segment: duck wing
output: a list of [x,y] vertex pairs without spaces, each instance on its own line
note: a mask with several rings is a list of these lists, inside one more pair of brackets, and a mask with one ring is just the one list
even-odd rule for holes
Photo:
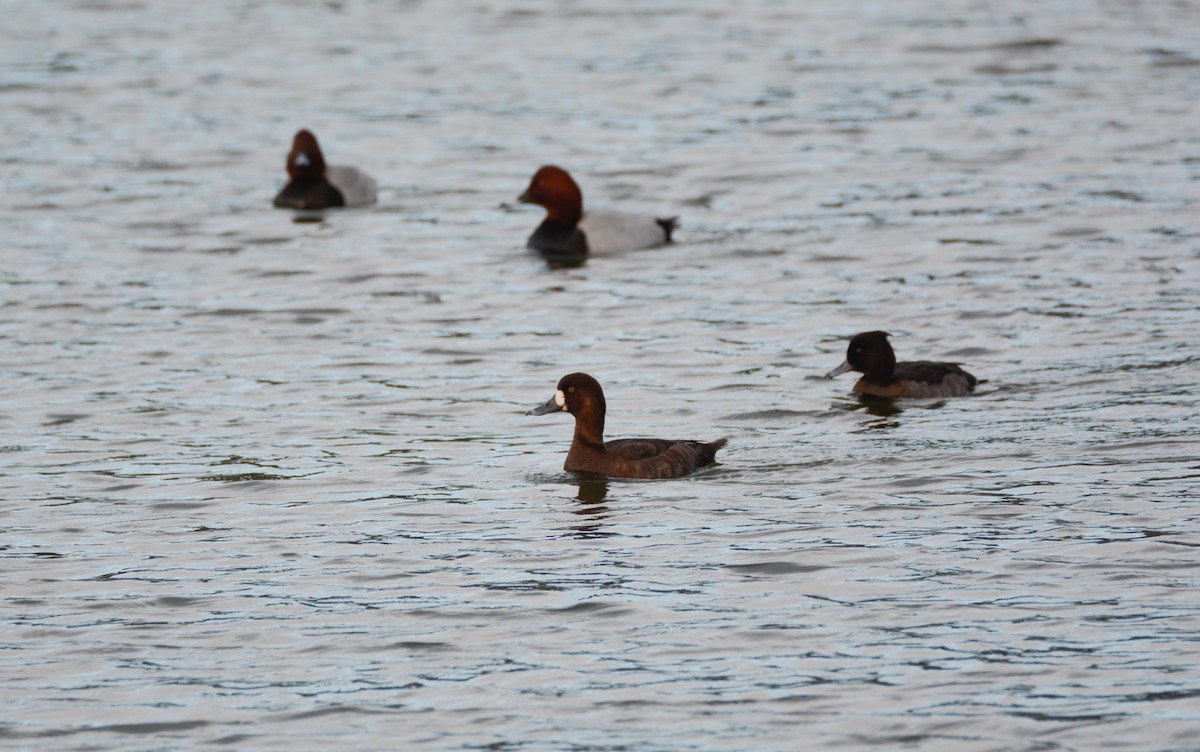
[[950,396],[960,396],[974,390],[977,383],[976,377],[963,369],[956,363],[923,361],[897,363],[893,382],[905,381],[915,384],[908,391],[915,389],[924,393],[908,395],[933,397]]
[[606,453],[612,458],[615,470],[625,477],[658,479],[682,476],[713,462],[717,451],[728,442],[724,438],[711,442],[684,440],[680,441],[672,440],[638,438],[610,441],[605,444]]

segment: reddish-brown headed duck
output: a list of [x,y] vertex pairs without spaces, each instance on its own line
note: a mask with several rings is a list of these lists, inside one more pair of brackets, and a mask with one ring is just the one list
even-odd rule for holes
[[714,462],[716,452],[728,442],[725,438],[710,442],[685,440],[643,439],[624,439],[605,442],[603,438],[606,404],[601,385],[591,376],[584,373],[573,373],[562,378],[553,397],[545,403],[529,411],[526,415],[542,415],[554,412],[568,412],[575,417],[575,433],[563,468],[568,471],[590,473],[621,478],[657,479],[679,477]]
[[962,396],[974,390],[978,379],[954,363],[919,361],[897,363],[894,351],[888,340],[889,334],[880,330],[857,334],[850,341],[845,362],[825,375],[829,379],[852,370],[864,373],[852,390],[859,394],[886,398],[907,397],[945,397]]
[[646,216],[605,210],[584,212],[582,194],[577,184],[565,170],[555,166],[543,166],[534,175],[528,187],[518,200],[539,205],[548,210],[545,219],[527,241],[528,247],[542,252],[567,255],[610,252],[651,248],[669,243],[678,218],[658,219]]
[[274,199],[274,207],[310,210],[370,204],[376,202],[376,187],[373,179],[356,168],[344,166],[326,165],[323,155],[314,135],[309,130],[300,130],[294,137],[292,148],[287,159],[287,171],[291,179]]

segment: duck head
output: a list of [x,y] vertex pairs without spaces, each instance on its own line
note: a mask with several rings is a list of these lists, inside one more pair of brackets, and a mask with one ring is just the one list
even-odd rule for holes
[[833,378],[849,371],[861,372],[871,381],[886,382],[894,375],[896,360],[894,351],[887,339],[890,335],[882,331],[873,331],[858,334],[851,339],[848,346],[846,359],[841,365],[825,374],[825,378]]
[[321,150],[315,137],[310,131],[303,129],[295,134],[292,147],[287,159],[287,172],[292,179],[305,178],[319,178],[325,175],[325,162]]
[[586,417],[594,420],[597,416],[602,423],[606,410],[606,405],[603,391],[597,380],[585,373],[573,373],[563,377],[558,383],[555,394],[543,404],[528,411],[526,415],[543,415],[555,412],[566,412],[578,417]]
[[547,210],[547,220],[573,225],[579,221],[583,213],[583,203],[581,190],[569,174],[564,170],[556,166],[549,165],[541,167],[534,175],[528,187],[518,198],[519,202],[540,205]]

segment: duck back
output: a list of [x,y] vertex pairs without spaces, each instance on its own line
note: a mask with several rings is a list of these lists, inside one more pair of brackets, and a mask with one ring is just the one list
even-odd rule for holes
[[586,238],[587,248],[590,253],[601,253],[652,248],[670,243],[670,235],[675,226],[675,219],[661,220],[646,216],[608,210],[584,211],[578,226]]
[[333,165],[326,168],[326,178],[344,197],[345,206],[359,206],[374,203],[376,199],[376,182],[368,175],[355,167]]

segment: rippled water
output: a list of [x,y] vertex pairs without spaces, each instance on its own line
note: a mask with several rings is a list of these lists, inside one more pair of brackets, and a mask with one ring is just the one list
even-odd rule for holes
[[[732,749],[1176,750],[1200,748],[1200,632],[1196,332],[1200,330],[1200,8],[1193,3],[952,2],[425,3],[1,2],[0,94],[4,168],[0,436],[3,581],[0,739],[8,749],[294,749],[691,750]],[[569,370],[593,372],[608,391],[610,434],[732,439],[716,467],[665,482],[581,480],[560,470],[572,429],[566,416],[524,417]],[[539,163],[572,168],[592,204],[683,217],[676,245],[556,270],[521,247],[540,214],[512,202]],[[839,363],[852,333],[889,329],[901,356],[961,360],[985,382],[971,399],[864,404],[822,373]],[[314,128],[330,161],[365,167],[381,185],[378,206],[301,221],[271,207],[292,132]]]

